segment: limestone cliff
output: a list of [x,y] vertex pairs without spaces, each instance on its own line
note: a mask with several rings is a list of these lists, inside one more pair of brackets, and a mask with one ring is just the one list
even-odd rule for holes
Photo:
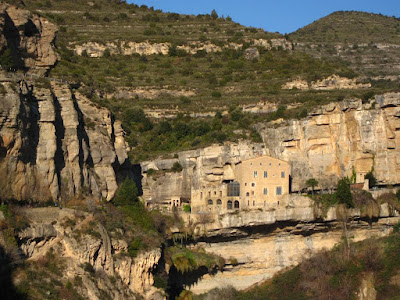
[[370,88],[372,84],[368,83],[359,83],[356,78],[350,79],[345,77],[341,77],[335,74],[317,81],[313,81],[309,84],[304,80],[298,79],[285,83],[282,87],[282,89],[287,89],[310,90],[308,89],[315,90],[329,90],[352,89],[357,89]]
[[[231,286],[240,291],[272,277],[280,271],[296,265],[315,254],[324,249],[329,250],[342,241],[342,230],[337,224],[323,223],[304,224],[294,223],[283,227],[269,228],[257,227],[249,237],[232,240],[211,241],[207,240],[199,244],[208,252],[224,257],[227,263],[223,271],[213,275],[206,275],[197,282],[191,286],[187,286],[193,293],[198,294],[206,292],[214,288],[222,288]],[[350,226],[352,239],[355,242],[370,238],[387,236],[391,232],[390,225],[398,222],[398,218],[382,220],[371,228],[364,222],[352,222]]]
[[[19,232],[17,237],[22,251],[26,256],[28,261],[38,261],[51,252],[57,253],[57,257],[63,261],[62,279],[71,281],[75,278],[81,278],[82,284],[78,290],[80,295],[88,299],[104,299],[105,294],[116,299],[135,299],[138,294],[147,299],[165,299],[164,293],[153,286],[154,280],[152,272],[160,261],[161,255],[161,248],[141,253],[133,259],[127,253],[128,245],[121,235],[112,235],[99,223],[95,223],[92,214],[70,209],[46,208],[29,208],[21,211],[22,215],[28,220],[29,226]],[[96,277],[91,276],[90,269],[84,267],[87,263],[91,265],[96,273]]]
[[45,18],[32,13],[27,10],[3,3],[0,3],[0,54],[7,49],[10,49],[14,63],[17,67],[26,70],[30,73],[41,75],[45,74],[58,60],[58,55],[55,50],[54,43],[56,35],[57,27]]
[[390,93],[378,96],[371,102],[363,104],[360,99],[349,99],[339,103],[333,103],[317,109],[310,113],[308,118],[300,120],[292,120],[286,123],[284,122],[277,126],[259,125],[258,130],[262,136],[266,146],[272,156],[289,161],[292,165],[292,190],[298,190],[304,188],[304,183],[307,178],[317,178],[322,188],[328,188],[336,184],[337,179],[344,176],[350,176],[353,168],[357,174],[364,174],[372,170],[375,176],[380,184],[396,184],[400,182],[400,154],[399,150],[400,144],[400,93]]
[[7,199],[44,201],[49,200],[68,200],[78,196],[89,196],[98,199],[112,199],[117,189],[117,176],[124,166],[128,164],[124,134],[120,122],[114,120],[111,114],[108,110],[97,107],[81,94],[72,92],[67,84],[52,82],[48,86],[22,80],[15,82],[11,80],[0,83],[4,92],[0,96],[0,166],[1,186],[0,197]]
[[[232,179],[232,172],[237,162],[260,155],[269,155],[273,157],[289,161],[291,165],[292,191],[298,191],[306,187],[304,182],[309,178],[317,178],[320,184],[320,188],[326,189],[335,187],[338,179],[344,176],[351,176],[354,169],[358,176],[363,176],[372,170],[379,183],[383,185],[400,183],[400,93],[390,93],[377,96],[372,100],[363,104],[361,99],[351,99],[317,108],[305,119],[285,121],[279,120],[273,124],[259,124],[255,126],[263,138],[264,144],[254,144],[242,141],[237,144],[228,143],[222,146],[217,145],[198,150],[188,151],[178,153],[178,157],[173,159],[163,159],[142,163],[142,170],[144,174],[143,186],[147,199],[160,200],[176,197],[190,198],[190,189]],[[169,170],[177,160],[183,167],[183,171],[172,175],[167,172],[165,176],[160,173],[155,176],[147,176],[147,169],[162,170]]]
[[[268,154],[265,148],[260,144],[252,144],[248,142],[242,142],[238,144],[226,144],[222,146],[217,145],[201,149],[181,152],[178,154],[178,158],[168,159],[162,159],[140,163],[143,173],[143,178],[142,182],[145,200],[166,200],[175,197],[190,199],[192,188],[198,189],[202,186],[208,184],[217,184],[223,180],[233,180],[233,169],[236,163],[244,159],[253,158],[260,154]],[[183,171],[176,173],[165,172],[170,170],[175,162],[179,162],[183,167]],[[153,176],[146,173],[151,169],[162,172]]]
[[[113,42],[102,43],[94,42],[86,42],[82,44],[71,44],[70,47],[78,55],[86,55],[93,58],[102,57],[107,50],[112,55],[120,54],[125,55],[139,54],[140,55],[153,55],[155,54],[168,55],[170,49],[172,45],[168,42],[160,43],[151,43],[148,41],[143,42],[123,41],[117,41]],[[228,43],[222,47],[209,42],[193,41],[187,44],[179,45],[175,48],[185,51],[186,53],[195,54],[200,51],[204,51],[208,53],[220,52],[224,49],[232,49],[239,50],[243,48],[243,44],[232,43]],[[268,50],[276,49],[293,50],[293,44],[289,41],[283,38],[267,40],[266,39],[250,40],[246,40],[246,42],[265,49]]]

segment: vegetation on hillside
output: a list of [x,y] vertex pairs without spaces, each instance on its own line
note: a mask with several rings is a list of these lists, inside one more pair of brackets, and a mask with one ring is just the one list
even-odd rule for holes
[[329,43],[348,43],[352,44],[369,43],[381,43],[400,44],[400,18],[384,16],[385,15],[355,11],[337,11],[325,17],[321,18],[289,35],[290,39],[296,42]]
[[[59,26],[56,43],[61,60],[51,72],[50,77],[60,77],[76,83],[75,87],[93,101],[110,109],[118,118],[123,120],[123,127],[128,133],[128,141],[132,149],[131,158],[135,162],[151,158],[157,155],[206,146],[214,142],[235,141],[241,138],[249,138],[256,142],[261,140],[251,127],[255,122],[266,122],[280,118],[299,118],[307,116],[307,112],[316,106],[350,97],[359,97],[367,101],[373,94],[398,89],[392,83],[373,82],[373,87],[367,90],[327,91],[286,91],[281,89],[282,84],[297,78],[313,81],[335,74],[351,78],[357,76],[349,64],[338,59],[316,58],[300,51],[283,50],[282,46],[270,51],[258,46],[259,57],[252,60],[245,59],[245,49],[253,46],[252,41],[258,39],[284,38],[279,34],[240,25],[214,11],[204,15],[181,15],[174,13],[166,13],[144,5],[140,6],[118,0],[72,1],[52,1],[26,0],[25,4],[27,8],[48,18]],[[107,49],[102,57],[92,58],[85,53],[79,57],[73,50],[74,44],[82,44],[88,41],[102,43],[113,42],[119,45],[123,41],[167,42],[172,45],[167,55],[132,55],[112,54]],[[212,116],[191,118],[178,114],[178,119],[158,121],[144,116],[141,110],[168,109],[184,113],[226,111],[231,107],[267,101],[278,105],[279,111],[263,115],[243,114],[237,119],[231,112],[220,121]],[[176,47],[180,45],[189,45],[194,41],[213,44],[222,48],[221,52],[208,53],[203,49],[192,55]],[[227,47],[231,43],[242,44],[241,48],[234,49]],[[152,95],[136,93],[137,90],[156,92]],[[285,109],[289,104],[297,104],[295,109]]]

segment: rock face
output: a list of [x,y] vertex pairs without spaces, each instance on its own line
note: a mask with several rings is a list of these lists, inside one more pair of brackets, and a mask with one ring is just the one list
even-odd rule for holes
[[[235,164],[242,160],[252,158],[258,155],[267,155],[291,162],[292,191],[298,191],[306,187],[304,182],[310,178],[317,178],[320,184],[319,188],[330,188],[335,187],[338,179],[344,176],[351,176],[353,168],[357,175],[361,177],[373,169],[379,184],[396,184],[400,182],[400,93],[388,93],[377,97],[371,102],[363,104],[360,99],[348,99],[339,103],[334,103],[318,108],[311,112],[307,118],[300,120],[293,120],[276,125],[258,125],[257,129],[263,138],[265,144],[254,144],[243,142],[221,146],[213,146],[192,151],[178,152],[178,158],[168,160],[163,159],[142,163],[143,179],[143,186],[147,199],[156,200],[168,199],[175,197],[190,198],[190,190],[211,184],[229,177]],[[179,173],[159,173],[156,177],[147,175],[147,169],[162,170],[169,170],[177,160],[183,167],[183,171]]]
[[[163,159],[141,163],[141,167],[143,172],[143,178],[142,183],[145,200],[167,200],[175,197],[179,197],[190,200],[192,188],[198,189],[205,184],[215,182],[219,182],[224,179],[231,179],[235,163],[245,159],[253,158],[260,154],[268,154],[261,144],[252,144],[247,142],[243,142],[238,144],[227,144],[223,146],[213,146],[197,150],[180,152],[178,158],[170,159]],[[183,168],[182,172],[175,173],[167,172],[153,176],[148,176],[146,172],[150,169],[164,171],[170,170],[175,162],[179,162]]]
[[170,43],[156,43],[152,44],[148,42],[141,42],[141,43],[126,41],[128,42],[123,41],[119,46],[117,42],[109,42],[105,44],[101,44],[96,42],[89,42],[79,45],[74,46],[75,52],[78,55],[84,55],[84,53],[90,57],[96,58],[103,56],[107,49],[111,55],[119,54],[128,55],[136,54],[143,55],[149,55],[158,54],[167,55],[170,47]]
[[[138,43],[131,41],[116,41],[114,42],[108,42],[104,44],[96,42],[87,42],[81,45],[75,44],[71,44],[70,46],[77,55],[87,55],[94,58],[102,57],[108,50],[107,54],[114,55],[118,54],[127,55],[137,54],[142,55],[153,55],[155,54],[168,55],[171,45],[169,42],[161,43],[151,43],[148,41]],[[200,51],[204,51],[208,53],[221,52],[225,48],[238,50],[243,48],[243,44],[229,43],[222,47],[209,42],[193,41],[188,44],[182,45],[178,45],[176,48],[191,54],[195,54]],[[261,39],[257,40],[250,40],[245,41],[252,44],[255,46],[264,48],[267,50],[277,49],[286,50],[293,50],[293,44],[285,39],[272,39],[270,40]],[[254,47],[255,51],[257,57],[258,50]],[[253,53],[251,57],[255,57]]]
[[255,60],[259,58],[260,54],[257,48],[253,47],[252,47],[245,49],[245,58],[249,60]]
[[384,184],[396,184],[400,182],[400,154],[399,150],[400,144],[400,105],[400,93],[390,93],[377,96],[373,102],[364,104],[358,99],[351,99],[338,103],[333,103],[314,110],[307,119],[299,120],[293,120],[276,128],[259,126],[258,130],[262,136],[266,146],[272,156],[292,162],[292,190],[299,190],[305,187],[304,183],[307,178],[318,178],[321,188],[328,188],[335,185],[338,178],[351,175],[353,167],[358,176],[362,176],[372,170],[379,183]]
[[313,82],[311,83],[310,88],[314,90],[324,90],[345,89],[354,89],[367,88],[372,87],[370,83],[363,84],[361,83],[357,83],[356,79],[351,79],[343,77],[341,77],[337,75],[333,75],[331,76],[323,79],[319,81]]
[[[70,209],[46,208],[29,208],[22,211],[31,225],[18,234],[21,249],[29,260],[37,260],[44,256],[51,249],[56,252],[58,257],[65,261],[63,275],[65,280],[72,280],[77,276],[82,278],[83,287],[79,292],[89,299],[103,299],[101,289],[107,294],[113,294],[114,299],[135,299],[133,293],[142,295],[146,299],[164,299],[164,293],[153,286],[154,280],[152,272],[159,262],[161,257],[161,248],[139,254],[135,259],[123,254],[127,252],[128,245],[124,239],[112,237],[100,223],[94,224],[92,215]],[[97,276],[93,278],[82,268],[84,264],[91,264],[96,272],[103,272],[108,276]],[[114,277],[113,283],[109,278]]]
[[[248,237],[227,242],[214,242],[200,243],[207,252],[219,255],[225,258],[227,264],[223,272],[219,272],[214,275],[206,275],[191,287],[186,287],[196,294],[200,294],[208,291],[214,288],[221,288],[232,286],[239,290],[245,289],[257,283],[270,278],[283,269],[297,265],[303,260],[324,249],[330,250],[337,244],[341,242],[342,232],[340,227],[332,226],[333,224],[296,224],[294,225],[276,229],[271,232],[266,229],[267,235],[263,236],[260,232]],[[351,233],[354,238],[353,241],[359,241],[373,237],[381,237],[387,235],[391,231],[389,226],[386,225],[384,220],[382,223],[374,225],[371,230],[367,224],[352,224],[351,228]],[[373,293],[371,290],[363,287],[361,293],[369,295]],[[365,298],[360,295],[360,299],[374,299],[372,298]],[[399,220],[396,218],[395,223]]]
[[68,200],[78,196],[89,196],[98,199],[103,198],[109,200],[114,196],[117,188],[117,175],[127,163],[126,144],[120,122],[115,121],[108,110],[98,108],[81,94],[72,92],[68,85],[53,82],[47,87],[32,86],[30,82],[22,81],[18,82],[5,82],[1,83],[6,92],[0,95],[0,173],[3,178],[1,185],[0,197],[7,199],[46,201],[51,200]]
[[339,76],[335,74],[326,78],[325,78],[318,81],[314,81],[309,84],[304,80],[298,79],[285,83],[282,87],[282,89],[290,89],[307,90],[311,89],[312,90],[319,90],[352,89],[359,89],[372,87],[370,83],[358,83],[356,78],[352,79]]
[[14,62],[19,67],[23,68],[34,74],[42,75],[46,73],[48,69],[54,65],[58,59],[58,55],[55,51],[54,42],[57,27],[46,19],[37,15],[33,14],[27,10],[3,3],[0,3],[0,53],[7,49],[11,50]]

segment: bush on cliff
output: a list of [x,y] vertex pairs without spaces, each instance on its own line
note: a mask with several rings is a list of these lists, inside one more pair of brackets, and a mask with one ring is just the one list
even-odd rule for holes
[[350,182],[348,178],[341,178],[343,179],[339,180],[337,187],[337,199],[340,201],[338,202],[344,204],[349,208],[355,207],[354,206],[354,205],[350,188]]
[[115,205],[120,206],[132,205],[138,202],[138,193],[136,185],[133,180],[128,177],[126,177],[124,181],[120,186],[117,192],[117,194],[113,201]]

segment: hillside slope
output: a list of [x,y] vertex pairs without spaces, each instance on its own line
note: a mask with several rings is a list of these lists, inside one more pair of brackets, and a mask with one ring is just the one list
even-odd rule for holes
[[312,23],[294,32],[289,35],[290,40],[294,42],[298,50],[308,53],[315,57],[324,58],[334,62],[341,59],[347,62],[349,66],[358,73],[377,81],[377,84],[384,84],[378,81],[382,79],[398,81],[398,73],[400,69],[400,58],[398,52],[400,45],[400,19],[383,15],[377,14],[353,11],[340,11],[331,14]]

